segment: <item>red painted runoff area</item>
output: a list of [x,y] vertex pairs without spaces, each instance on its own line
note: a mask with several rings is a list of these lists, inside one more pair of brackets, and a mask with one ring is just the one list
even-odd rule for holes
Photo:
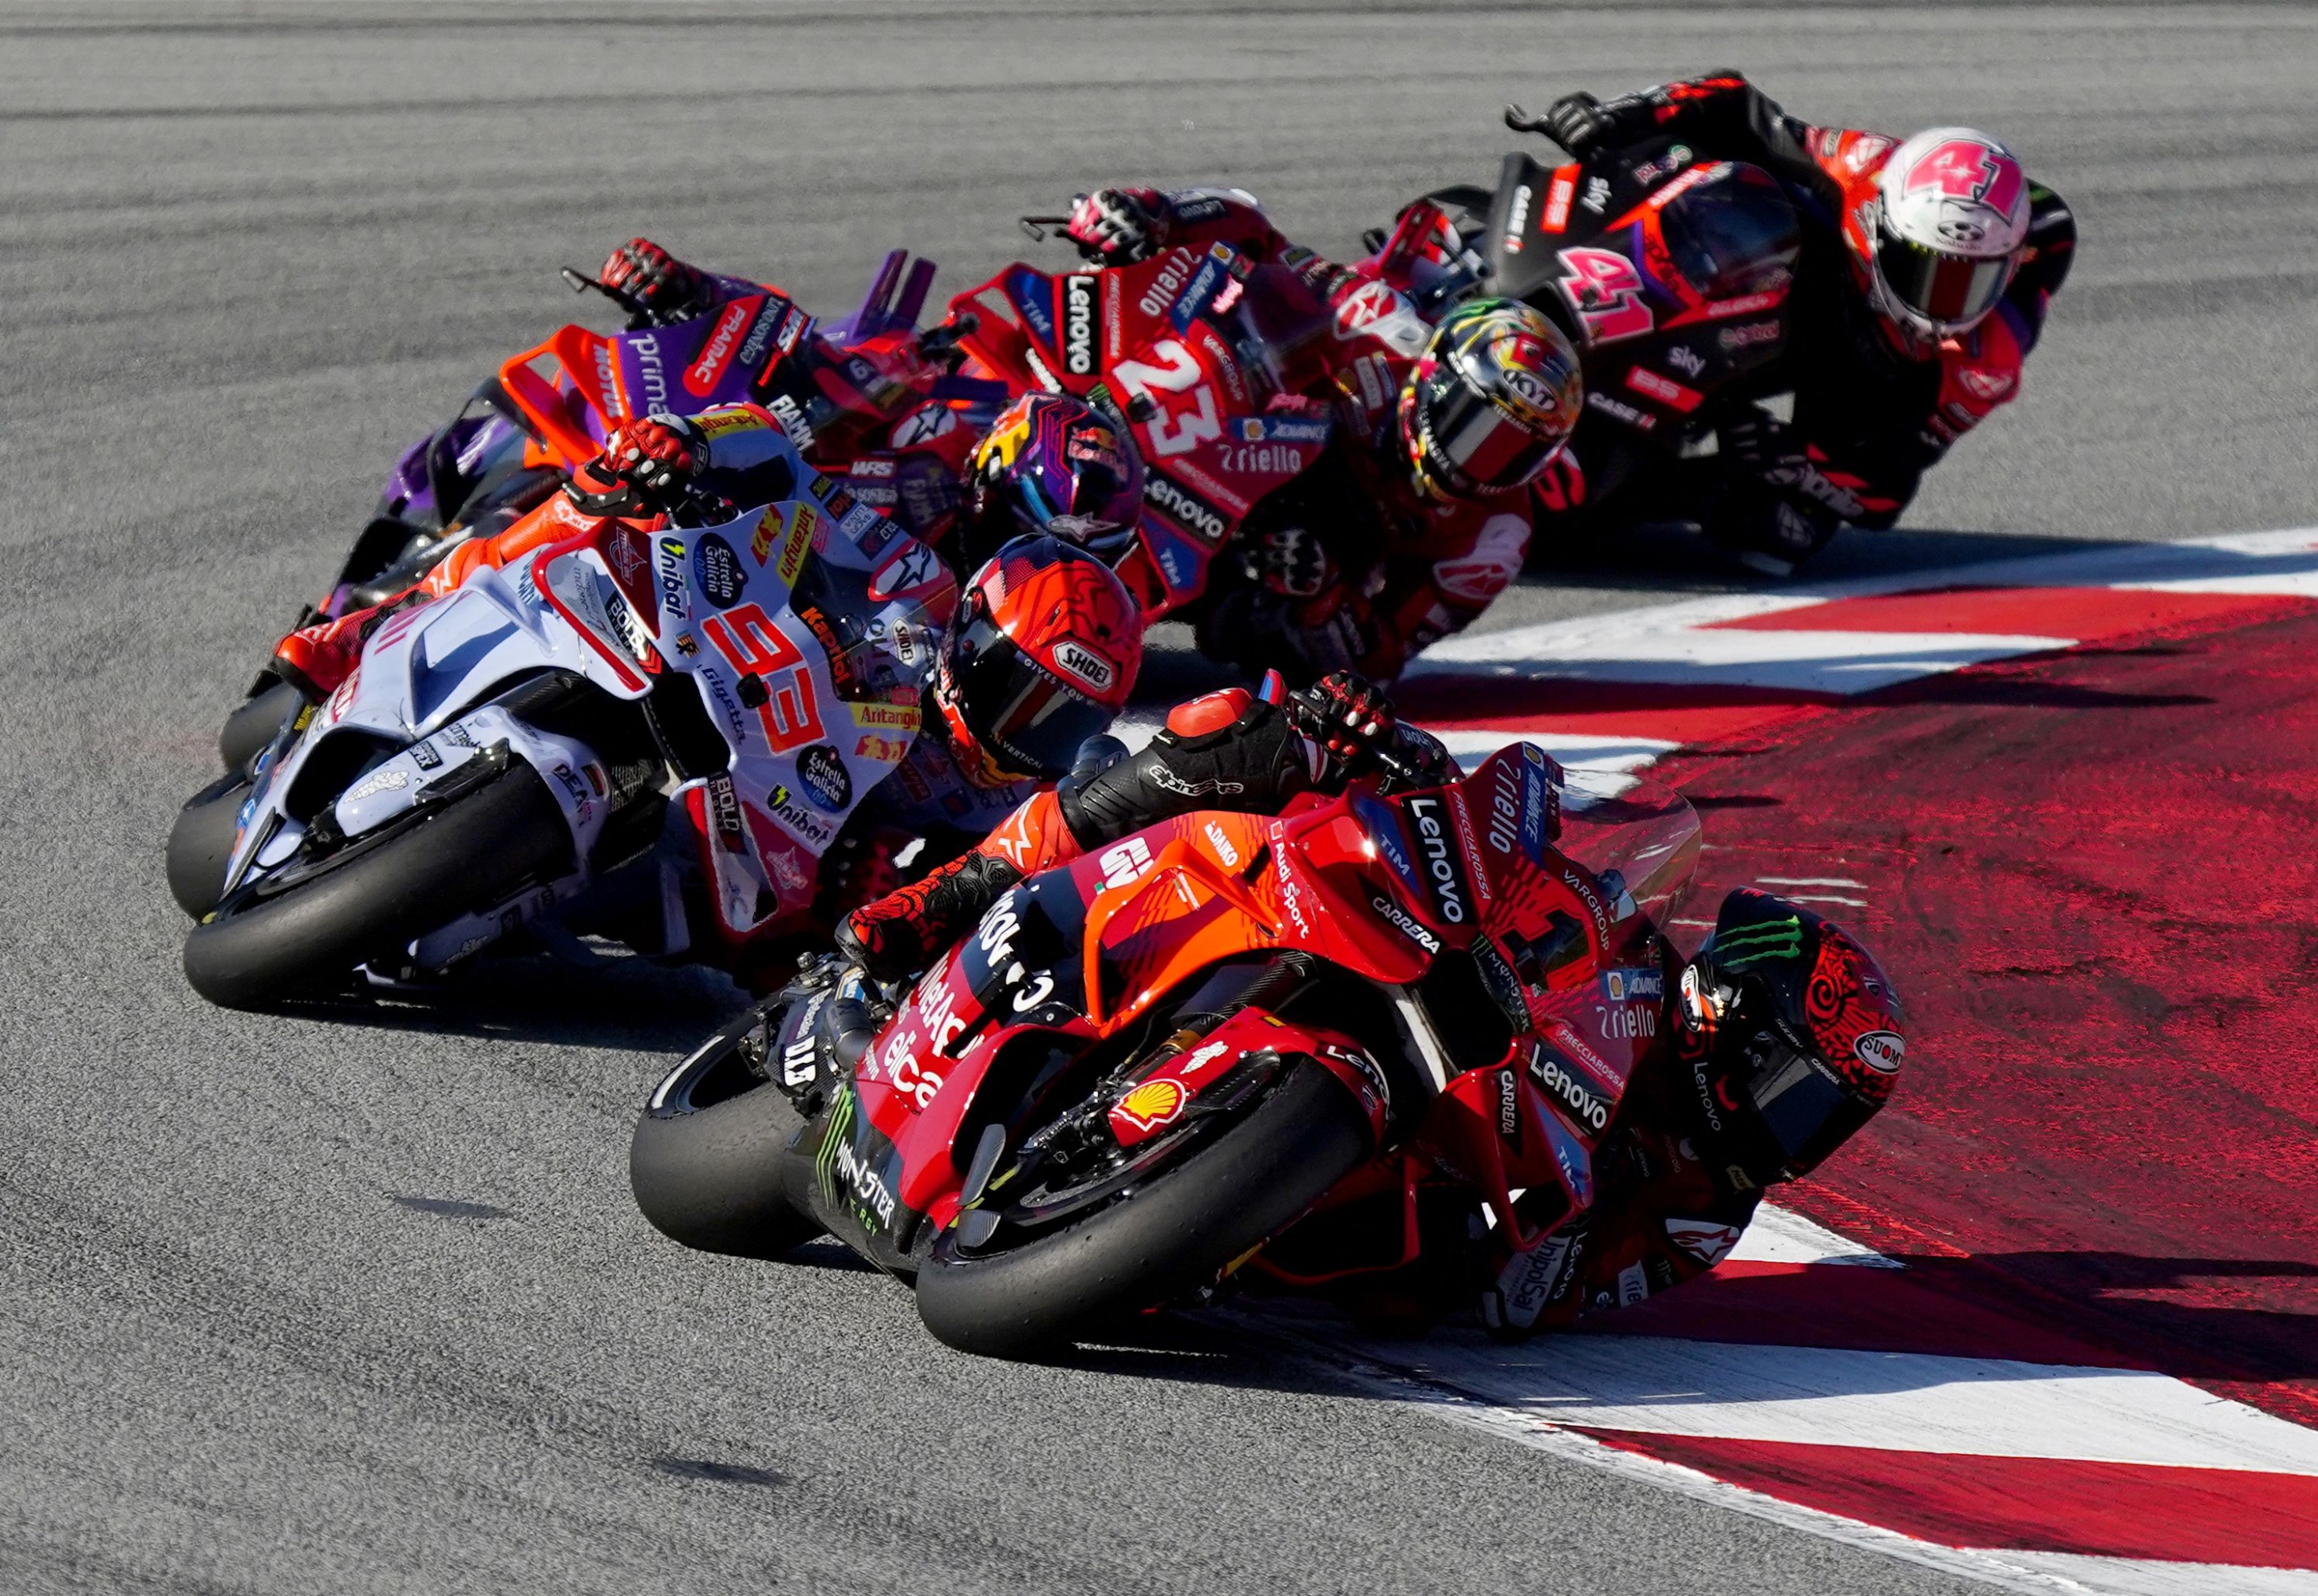
[[2318,1476],[2060,1459],[1927,1453],[1783,1442],[1602,1431],[1595,1438],[1613,1446],[1694,1468],[1749,1489],[1946,1545],[2264,1567],[2318,1569]]
[[1892,1105],[1812,1179],[1777,1194],[1790,1207],[1909,1259],[1921,1286],[1988,1301],[2048,1334],[2110,1349],[2110,1359],[2160,1368],[2307,1423],[2318,1416],[2318,610],[2271,600],[2239,630],[2196,635],[2196,617],[2175,612],[2173,636],[1970,668],[1786,717],[1757,735],[1677,756],[1655,771],[1690,793],[1708,821],[1700,889],[1677,915],[1708,920],[1724,888],[1757,880],[1857,926],[1908,998],[1909,1057]]

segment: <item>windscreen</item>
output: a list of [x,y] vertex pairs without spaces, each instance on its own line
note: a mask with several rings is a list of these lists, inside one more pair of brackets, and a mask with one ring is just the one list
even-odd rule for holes
[[1700,848],[1701,824],[1690,803],[1671,789],[1655,781],[1618,774],[1571,771],[1561,791],[1563,833],[1557,845],[1565,854],[1602,877],[1615,871],[1640,912],[1663,929],[1691,881]]
[[1740,167],[1721,178],[1694,186],[1666,204],[1661,218],[1662,235],[1676,268],[1692,285],[1710,300],[1730,299],[1774,289],[1789,281],[1801,247],[1795,209],[1774,180],[1757,168]]

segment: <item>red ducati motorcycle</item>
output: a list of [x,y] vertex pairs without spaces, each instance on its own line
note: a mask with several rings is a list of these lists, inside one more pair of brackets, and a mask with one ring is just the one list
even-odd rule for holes
[[[1414,1267],[1442,1237],[1437,1196],[1486,1204],[1516,1250],[1541,1249],[1595,1202],[1593,1159],[1637,1070],[1672,1041],[1676,960],[1660,923],[1696,860],[1700,825],[1686,801],[1662,788],[1588,792],[1533,746],[1520,744],[1448,787],[1411,788],[1392,773],[1329,798],[1307,793],[1274,817],[1208,810],[1160,824],[1018,885],[913,985],[887,992],[829,960],[710,1040],[659,1084],[633,1134],[631,1178],[642,1211],[668,1236],[696,1249],[772,1258],[826,1231],[913,1287],[921,1318],[939,1339],[966,1350],[1011,1357],[1092,1333],[1126,1312],[1206,1297],[1232,1276],[1295,1288]],[[1825,1050],[1845,1043],[1803,1012],[1819,921],[1762,893],[1736,893],[1746,920],[1779,923],[1749,958],[1788,971],[1793,1028]]]

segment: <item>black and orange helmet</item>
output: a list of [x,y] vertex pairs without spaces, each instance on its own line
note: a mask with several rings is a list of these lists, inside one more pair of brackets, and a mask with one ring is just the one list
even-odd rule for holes
[[988,786],[1032,778],[1055,780],[1068,772],[1082,743],[1106,731],[1128,700],[1139,669],[1143,640],[1140,611],[1120,579],[1092,553],[1053,537],[1023,537],[1007,543],[975,574],[964,593],[937,670],[934,694],[962,771]]

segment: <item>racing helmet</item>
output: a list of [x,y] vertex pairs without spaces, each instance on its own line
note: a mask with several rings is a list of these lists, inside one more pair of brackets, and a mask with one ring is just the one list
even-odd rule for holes
[[1871,296],[1879,311],[1920,339],[1934,342],[1967,332],[1994,309],[2010,283],[2027,240],[2031,207],[2027,181],[2018,161],[2002,143],[1971,129],[1945,126],[1917,133],[1893,150],[1880,170],[1870,247]]
[[1566,337],[1534,308],[1509,300],[1481,300],[1460,305],[1439,325],[1401,390],[1398,414],[1399,433],[1420,491],[1439,497],[1472,498],[1521,487],[1537,477],[1561,449],[1580,417],[1584,388],[1579,359]]
[[936,670],[933,691],[961,771],[984,786],[1031,779],[1056,780],[1069,772],[1082,743],[1106,731],[1127,701],[1139,669],[1142,648],[1141,612],[1117,574],[1095,555],[1054,536],[1036,536],[1010,540],[977,571],[966,589]]
[[1144,461],[1125,428],[1083,401],[1068,395],[1034,393],[1020,398],[1001,415],[975,446],[967,467],[968,519],[962,550],[966,559],[982,558],[1017,535],[1049,535],[1088,548],[1112,563],[1132,545],[1140,514],[1144,484]]
[[1873,959],[1842,928],[1796,905],[1763,892],[1741,888],[1726,898],[1713,935],[1681,974],[1677,1051],[1688,1067],[1709,1163],[1730,1173],[1734,1184],[1759,1187],[1807,1174],[1878,1112],[1889,1096],[1905,1054],[1899,999]]

